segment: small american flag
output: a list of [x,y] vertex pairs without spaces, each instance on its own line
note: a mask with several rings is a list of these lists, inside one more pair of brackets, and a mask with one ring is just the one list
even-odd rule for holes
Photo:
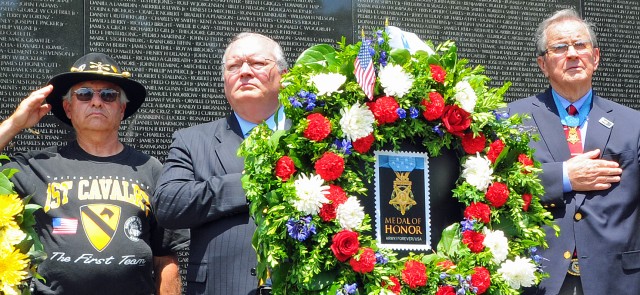
[[52,223],[53,227],[53,231],[52,234],[76,234],[78,224],[78,220],[77,219],[67,218],[62,218],[54,217]]
[[358,55],[355,60],[355,68],[354,73],[356,77],[358,83],[370,101],[373,99],[374,91],[375,79],[376,77],[371,55],[370,56],[369,49],[370,47],[367,41],[363,39]]

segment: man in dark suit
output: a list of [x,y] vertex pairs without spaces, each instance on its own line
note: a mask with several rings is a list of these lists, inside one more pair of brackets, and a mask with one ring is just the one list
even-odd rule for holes
[[247,200],[241,184],[241,178],[244,167],[243,159],[237,156],[237,149],[250,130],[258,124],[265,122],[273,129],[284,129],[284,112],[278,101],[281,75],[288,67],[280,46],[273,40],[263,35],[252,33],[242,33],[234,38],[226,49],[223,58],[223,74],[225,95],[233,110],[232,114],[225,118],[177,131],[173,136],[173,141],[152,201],[160,224],[169,228],[190,228],[192,237],[187,275],[187,294],[255,295],[259,284],[255,274],[256,254],[250,243],[256,226],[254,220],[249,216]]
[[535,158],[542,163],[543,172],[541,178],[546,191],[541,203],[553,214],[556,224],[561,228],[559,237],[550,228],[547,232],[548,249],[542,250],[543,270],[551,276],[543,280],[537,289],[527,291],[533,294],[637,294],[640,289],[640,154],[640,113],[596,95],[592,89],[592,76],[600,61],[600,50],[591,24],[581,19],[575,11],[568,9],[557,12],[541,23],[536,33],[537,62],[543,74],[548,78],[551,88],[543,93],[511,103],[510,113],[529,113],[532,119],[525,121],[539,130],[541,140],[530,144],[536,150]]

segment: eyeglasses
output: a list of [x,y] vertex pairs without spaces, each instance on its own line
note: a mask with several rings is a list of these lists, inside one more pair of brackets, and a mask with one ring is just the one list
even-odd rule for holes
[[592,48],[592,41],[581,40],[575,42],[571,44],[561,43],[554,44],[549,46],[546,50],[541,53],[541,56],[546,55],[547,53],[555,55],[563,55],[567,53],[569,49],[569,47],[573,47],[575,51],[579,54],[584,54],[589,53]]
[[74,93],[79,101],[84,101],[84,102],[92,100],[93,97],[96,91],[99,91],[99,96],[101,100],[108,103],[113,102],[119,97],[120,92],[116,90],[108,88],[97,90],[90,88],[84,87],[77,89]]
[[227,72],[234,74],[240,71],[245,63],[254,71],[262,71],[266,69],[269,65],[275,61],[271,59],[260,57],[250,57],[243,59],[233,59],[225,62],[224,67]]

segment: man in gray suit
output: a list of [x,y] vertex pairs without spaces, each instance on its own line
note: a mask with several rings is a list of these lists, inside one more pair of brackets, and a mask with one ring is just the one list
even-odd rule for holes
[[543,93],[514,102],[509,105],[511,113],[529,113],[532,119],[525,122],[538,129],[542,140],[530,144],[536,150],[535,158],[542,163],[543,172],[541,178],[546,191],[540,202],[552,213],[561,230],[558,238],[553,230],[546,231],[549,248],[541,251],[543,270],[551,276],[543,280],[538,288],[528,291],[534,294],[636,294],[640,288],[640,128],[640,113],[596,95],[592,88],[592,77],[599,64],[600,52],[592,25],[580,18],[575,11],[569,9],[558,12],[541,23],[536,33],[537,47],[537,62],[542,72],[548,79],[551,87]]
[[280,46],[273,40],[263,35],[252,33],[242,33],[234,38],[225,51],[223,58],[223,74],[225,95],[233,110],[232,114],[225,118],[177,131],[173,136],[173,141],[152,201],[160,224],[169,228],[190,228],[192,237],[187,275],[187,294],[214,294],[255,295],[259,284],[255,275],[256,254],[251,244],[251,239],[256,227],[253,219],[249,216],[247,200],[241,184],[241,178],[244,167],[243,159],[236,155],[238,147],[251,129],[264,121],[273,129],[284,129],[284,112],[278,101],[281,75],[288,67]]

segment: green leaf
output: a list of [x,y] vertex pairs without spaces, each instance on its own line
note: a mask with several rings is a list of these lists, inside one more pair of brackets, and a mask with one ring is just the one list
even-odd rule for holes
[[312,291],[321,290],[331,285],[335,280],[338,275],[338,272],[334,270],[330,271],[328,271],[322,272],[316,275],[312,278],[311,282],[305,285],[305,289]]
[[295,65],[313,65],[334,66],[336,63],[335,55],[336,51],[331,45],[325,44],[321,44],[310,47],[306,50],[300,55],[296,61]]
[[458,252],[460,243],[460,239],[458,238],[458,234],[460,226],[459,223],[453,223],[443,230],[442,236],[440,241],[437,246],[438,252],[450,257],[456,256]]
[[411,56],[410,52],[406,49],[393,49],[389,54],[389,56],[396,64],[403,65],[407,63],[407,62],[411,60]]
[[14,174],[7,170],[16,170],[14,169],[6,169],[2,171],[4,172],[0,174],[0,194],[3,195],[13,194],[14,193],[13,189],[13,185],[6,174],[4,173],[10,173],[11,175]]

